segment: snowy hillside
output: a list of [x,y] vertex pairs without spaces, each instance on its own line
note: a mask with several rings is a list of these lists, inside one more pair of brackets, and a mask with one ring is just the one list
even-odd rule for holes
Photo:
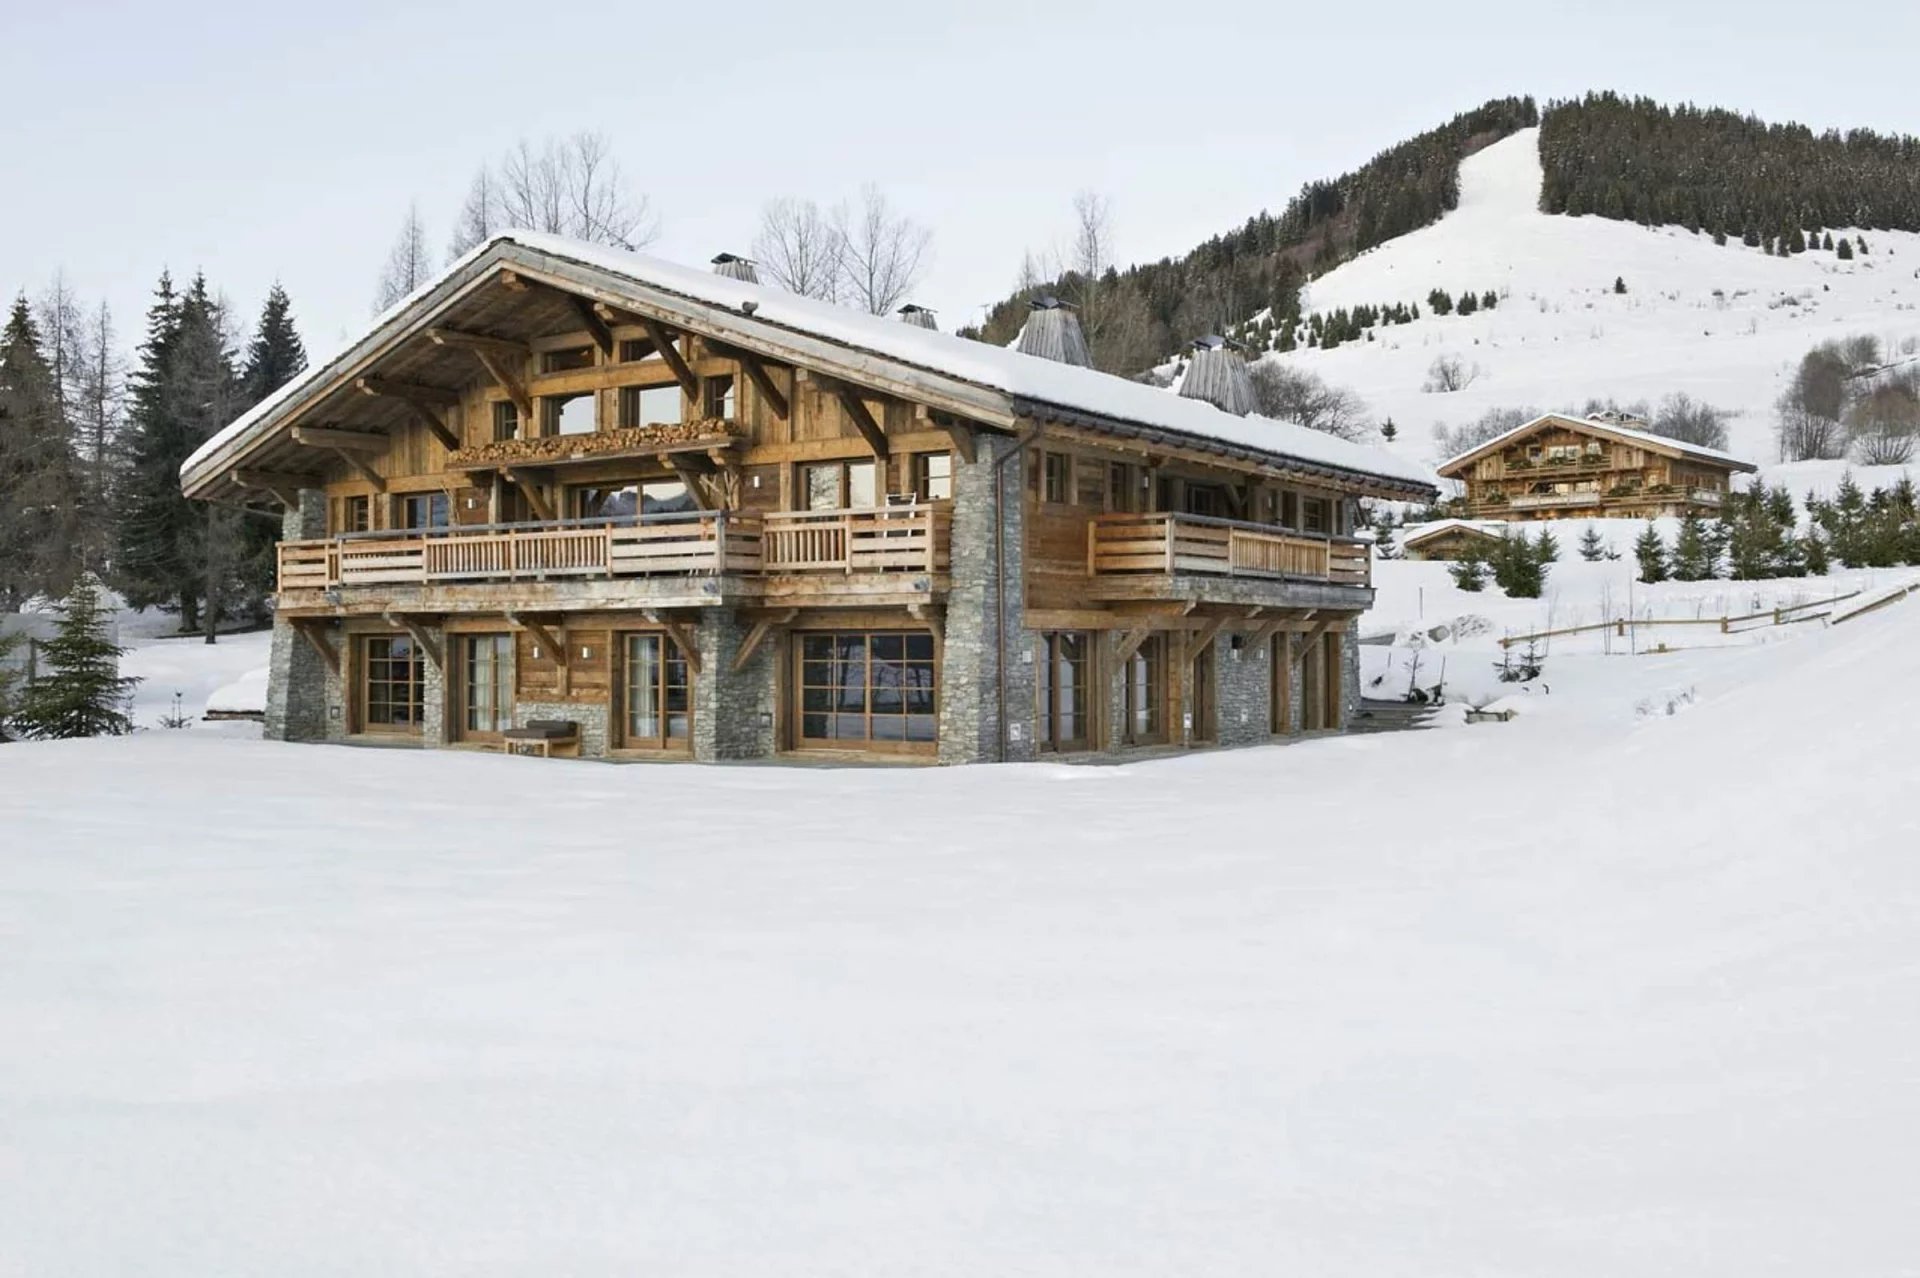
[[[1331,740],[1115,767],[1025,766],[957,770],[610,767],[471,754],[299,747],[192,732],[0,748],[0,1272],[48,1278],[109,1274],[563,1274],[1476,1275],[1487,1278],[1904,1274],[1920,1250],[1920,1093],[1913,1088],[1920,981],[1920,818],[1893,774],[1920,716],[1920,602],[1811,637],[1732,654],[1681,715],[1529,715],[1505,725]],[[1664,657],[1615,665],[1665,679]]]
[[[1492,408],[1578,409],[1590,397],[1653,402],[1677,390],[1734,412],[1730,451],[1760,463],[1772,462],[1772,406],[1801,355],[1819,341],[1861,333],[1879,336],[1893,353],[1920,345],[1920,234],[1864,231],[1870,252],[1846,262],[1830,251],[1777,258],[1735,242],[1717,247],[1709,236],[1588,217],[1546,216],[1537,210],[1541,175],[1535,130],[1525,130],[1462,162],[1460,207],[1434,225],[1396,239],[1314,280],[1302,297],[1303,312],[1416,302],[1423,317],[1411,324],[1375,328],[1373,340],[1275,355],[1360,392],[1377,417],[1392,417],[1401,430],[1396,450],[1410,459],[1433,463],[1432,426],[1470,421]],[[1429,291],[1500,293],[1498,308],[1464,317],[1429,314]],[[1423,393],[1428,368],[1443,354],[1481,371],[1467,389],[1452,393]],[[1829,480],[1818,465],[1804,476],[1795,467],[1776,477],[1802,492],[1810,477]]]

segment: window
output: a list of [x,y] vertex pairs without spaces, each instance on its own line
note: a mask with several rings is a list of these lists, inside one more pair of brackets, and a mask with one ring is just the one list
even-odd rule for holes
[[634,363],[661,358],[657,349],[649,339],[632,339],[620,341],[618,348],[618,360],[623,363]]
[[949,500],[952,496],[952,454],[945,452],[916,454],[913,460],[914,491],[917,501]]
[[801,489],[807,510],[872,509],[879,505],[878,475],[875,463],[870,461],[842,461],[804,465],[801,469]]
[[1329,531],[1328,504],[1325,498],[1302,498],[1300,503],[1301,513],[1301,529],[1307,532],[1324,534]]
[[369,497],[362,495],[340,498],[337,515],[336,533],[352,533],[371,530],[372,504]]
[[369,732],[420,733],[424,706],[424,668],[421,655],[411,636],[365,636],[360,640],[361,700],[361,730]]
[[684,656],[665,634],[638,633],[625,635],[624,650],[622,741],[629,748],[656,748],[683,747],[690,739],[690,688],[687,663]]
[[492,439],[497,442],[516,439],[519,432],[519,416],[516,404],[511,401],[499,401],[492,404]]
[[933,640],[929,633],[909,632],[847,632],[803,634],[799,644],[799,741],[803,744],[833,744],[884,750],[925,750],[937,739],[937,721]]
[[1139,491],[1134,479],[1134,467],[1126,463],[1114,462],[1109,465],[1107,510],[1114,512],[1137,512]]
[[640,512],[645,515],[684,513],[699,508],[684,483],[676,480],[663,480],[640,484]]
[[1037,710],[1036,743],[1041,751],[1069,751],[1089,748],[1089,665],[1092,643],[1085,632],[1050,632],[1038,636]]
[[441,529],[449,525],[449,500],[444,492],[408,494],[396,499],[396,527],[411,530]]
[[1154,744],[1165,740],[1164,705],[1166,691],[1165,650],[1164,636],[1156,634],[1148,638],[1128,661],[1125,677],[1124,732],[1128,744]]
[[594,367],[595,361],[595,350],[591,345],[574,348],[547,352],[542,355],[541,364],[543,373],[554,373]]
[[735,378],[729,374],[706,377],[701,383],[703,403],[702,418],[733,420],[736,414],[736,387]]
[[621,389],[619,421],[622,428],[636,428],[654,424],[669,424],[681,422],[683,414],[683,397],[678,382],[661,385],[640,387],[626,387]]
[[622,485],[613,485],[573,487],[568,490],[569,517],[582,520],[603,519],[627,519],[639,511],[640,488],[638,484],[629,483]]
[[1207,517],[1216,517],[1223,513],[1224,501],[1224,491],[1218,485],[1188,483],[1185,492],[1186,513]]
[[1071,501],[1071,458],[1066,454],[1047,452],[1042,454],[1041,497],[1044,502],[1055,504],[1065,504]]
[[540,402],[543,419],[543,435],[576,435],[594,433],[597,429],[597,396],[590,392],[581,395],[543,397]]
[[513,636],[504,633],[464,635],[459,640],[462,700],[460,727],[463,739],[495,739],[511,725],[513,713],[512,660]]
[[1281,495],[1280,513],[1281,511],[1280,524],[1285,528],[1298,530],[1299,526],[1299,496],[1291,491],[1283,491]]

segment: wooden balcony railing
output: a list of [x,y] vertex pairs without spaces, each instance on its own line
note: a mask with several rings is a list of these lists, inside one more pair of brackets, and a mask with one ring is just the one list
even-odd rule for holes
[[656,576],[813,572],[944,571],[947,567],[950,514],[943,504],[920,504],[879,509],[753,514],[714,512],[647,516],[641,519],[490,525],[343,536],[281,543],[277,551],[281,591],[380,585]]
[[1367,545],[1359,540],[1293,532],[1270,526],[1181,514],[1162,513],[1141,515],[1113,514],[1094,516],[1088,528],[1088,572],[1091,577],[1119,574],[1191,574],[1280,579],[1298,579],[1364,587],[1370,585],[1370,560]]

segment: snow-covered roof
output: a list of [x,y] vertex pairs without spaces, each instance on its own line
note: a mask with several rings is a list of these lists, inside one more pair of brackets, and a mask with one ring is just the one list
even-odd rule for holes
[[1436,470],[1444,476],[1465,464],[1545,426],[1558,425],[1652,448],[1660,452],[1718,464],[1740,472],[1752,472],[1758,469],[1756,465],[1719,450],[1703,447],[1665,436],[1619,425],[1612,422],[1560,413],[1549,413],[1515,427],[1441,463]]
[[1402,531],[1400,543],[1403,547],[1413,545],[1450,532],[1471,532],[1497,538],[1503,535],[1506,529],[1505,521],[1473,520],[1454,518],[1446,518],[1417,525],[1417,530]]
[[186,479],[218,456],[224,464],[253,433],[265,434],[305,396],[331,387],[351,364],[364,364],[374,352],[418,323],[424,310],[441,305],[453,284],[516,261],[532,269],[545,261],[584,267],[617,282],[728,312],[728,323],[743,341],[754,333],[800,335],[992,393],[1007,415],[1111,423],[1211,441],[1311,467],[1328,468],[1404,488],[1431,489],[1432,472],[1380,449],[1350,442],[1292,423],[1257,417],[1236,417],[1202,401],[1180,398],[1149,385],[933,330],[626,251],[527,230],[499,233],[452,264],[439,277],[379,317],[367,334],[339,357],[309,370],[200,446],[181,469]]

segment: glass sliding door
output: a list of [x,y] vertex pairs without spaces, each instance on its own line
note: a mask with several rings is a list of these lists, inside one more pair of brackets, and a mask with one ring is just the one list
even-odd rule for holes
[[458,640],[462,700],[460,726],[462,739],[496,741],[513,722],[512,658],[513,638],[508,633],[462,635]]
[[1042,752],[1080,751],[1090,749],[1090,676],[1091,640],[1086,632],[1050,632],[1038,635],[1037,707],[1036,744]]
[[924,632],[835,632],[802,634],[796,641],[799,745],[902,752],[931,751],[937,738],[936,670],[932,635]]
[[1155,634],[1142,643],[1129,660],[1124,675],[1124,737],[1127,744],[1137,745],[1156,744],[1165,742],[1166,654],[1164,635]]
[[666,635],[657,633],[635,633],[624,636],[622,686],[622,746],[634,749],[687,749],[691,738],[691,705],[689,672],[685,657]]
[[424,715],[424,662],[418,647],[409,635],[375,635],[361,637],[358,646],[360,730],[364,732],[420,734]]

